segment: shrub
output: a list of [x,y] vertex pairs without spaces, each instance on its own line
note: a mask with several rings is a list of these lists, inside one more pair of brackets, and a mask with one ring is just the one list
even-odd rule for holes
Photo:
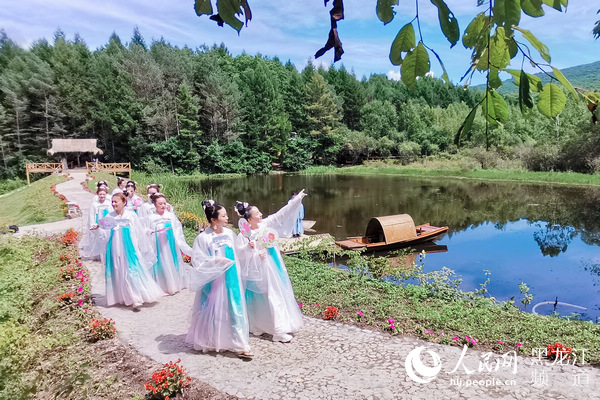
[[151,397],[162,399],[168,399],[178,393],[182,392],[184,388],[188,386],[191,380],[191,377],[187,375],[186,370],[179,365],[181,360],[179,358],[176,362],[169,361],[160,371],[153,374],[152,376],[152,380],[145,383],[145,387]]
[[104,318],[103,320],[96,319],[92,319],[89,323],[90,335],[91,340],[95,341],[113,338],[116,334],[115,322],[111,319]]

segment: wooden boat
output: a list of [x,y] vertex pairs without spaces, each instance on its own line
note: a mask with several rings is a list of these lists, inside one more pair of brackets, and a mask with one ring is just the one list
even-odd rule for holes
[[431,226],[429,223],[416,226],[411,216],[407,214],[399,214],[397,215],[384,216],[372,218],[367,225],[365,236],[359,237],[350,237],[342,241],[335,241],[336,244],[345,249],[355,250],[362,249],[369,252],[374,251],[382,251],[408,247],[425,242],[432,241],[448,231],[448,226],[442,227]]

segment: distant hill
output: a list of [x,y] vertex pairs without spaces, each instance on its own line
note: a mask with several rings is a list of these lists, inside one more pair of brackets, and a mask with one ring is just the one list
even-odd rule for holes
[[[596,91],[600,90],[600,61],[597,62],[561,69],[561,71],[573,86]],[[514,79],[512,78],[503,81],[503,85],[499,88],[498,92],[503,95],[514,94],[518,94],[518,86],[514,83]],[[551,80],[546,74],[540,73],[534,74],[541,79],[544,85]],[[481,90],[485,90],[485,85],[478,85],[473,87]]]

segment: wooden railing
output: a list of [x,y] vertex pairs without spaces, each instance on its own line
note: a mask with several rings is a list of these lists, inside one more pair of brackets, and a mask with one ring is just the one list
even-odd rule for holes
[[112,173],[116,176],[116,172],[127,172],[130,179],[131,177],[131,163],[110,163],[94,162],[90,162],[86,161],[86,167],[89,174],[94,172],[105,171]]
[[62,163],[26,163],[26,170],[27,184],[31,183],[29,173],[43,172],[58,173],[62,172],[64,167]]

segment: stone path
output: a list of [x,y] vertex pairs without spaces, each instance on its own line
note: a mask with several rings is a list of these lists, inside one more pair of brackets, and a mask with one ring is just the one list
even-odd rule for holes
[[[465,353],[459,347],[434,344],[413,338],[366,330],[350,325],[305,317],[305,327],[290,344],[273,343],[267,334],[261,337],[251,336],[250,341],[255,356],[252,361],[244,361],[228,353],[220,354],[196,352],[184,341],[194,294],[186,290],[144,307],[138,313],[121,306],[105,307],[103,268],[99,262],[85,262],[91,273],[93,298],[101,313],[115,321],[121,339],[132,345],[140,352],[162,363],[180,358],[192,376],[210,384],[219,390],[243,398],[266,399],[533,399],[600,399],[600,369],[581,364],[580,358],[576,365],[554,364],[532,357],[484,353],[469,348]],[[59,192],[79,204],[85,214],[92,195],[83,191],[79,183],[85,176],[73,174],[76,179],[56,186]],[[83,221],[69,220],[62,225],[57,223],[34,227],[38,232],[62,228],[61,232]]]

